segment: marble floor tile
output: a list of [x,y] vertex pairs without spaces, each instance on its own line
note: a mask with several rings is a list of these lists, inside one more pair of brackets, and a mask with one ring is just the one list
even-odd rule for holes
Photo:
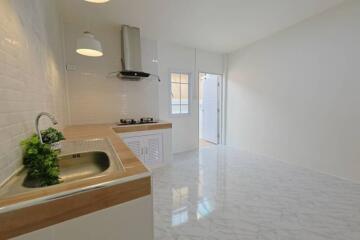
[[174,155],[173,163],[169,166],[154,170],[153,177],[155,240],[309,240],[360,240],[360,185],[316,172],[300,168],[228,147],[220,146],[211,146],[194,151]]

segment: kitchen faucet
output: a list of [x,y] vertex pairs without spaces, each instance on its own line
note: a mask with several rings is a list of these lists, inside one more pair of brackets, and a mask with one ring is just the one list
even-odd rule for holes
[[39,129],[39,121],[42,116],[46,116],[52,121],[53,125],[57,125],[58,123],[54,116],[49,113],[45,112],[42,112],[38,114],[35,121],[35,126],[37,134],[39,137],[41,144],[43,144],[43,141],[41,133]]

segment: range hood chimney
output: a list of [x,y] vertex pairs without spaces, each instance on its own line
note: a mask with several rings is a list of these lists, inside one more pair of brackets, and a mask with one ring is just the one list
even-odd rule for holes
[[122,51],[122,56],[121,60],[122,64],[122,70],[117,74],[118,78],[126,80],[131,80],[135,81],[152,76],[156,76],[160,82],[159,77],[155,75],[148,73],[142,71],[141,56],[141,48],[140,33],[140,29],[136,27],[132,27],[127,25],[122,25],[121,31]]

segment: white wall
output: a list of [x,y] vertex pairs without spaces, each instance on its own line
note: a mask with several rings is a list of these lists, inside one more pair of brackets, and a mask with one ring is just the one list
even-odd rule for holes
[[228,70],[228,91],[227,140],[229,144],[253,152],[296,164],[351,180],[360,182],[360,76],[360,1],[352,1],[326,12],[230,55]]
[[[223,72],[223,55],[199,50],[192,48],[180,46],[176,44],[159,41],[158,44],[159,70],[159,74],[162,80],[159,86],[159,115],[162,120],[173,122],[173,152],[175,153],[192,150],[198,148],[198,130],[199,132],[198,119],[199,105],[198,98],[198,72],[201,71],[222,74]],[[189,72],[192,74],[191,78],[191,100],[190,115],[178,117],[174,117],[170,116],[170,71],[175,71],[173,70]]]
[[[120,26],[97,26],[92,25],[90,30],[102,44],[105,57],[97,58],[91,58],[78,55],[75,51],[77,38],[88,26],[82,23],[65,23],[66,64],[76,65],[77,71],[67,71],[68,81],[69,103],[71,124],[98,123],[106,123],[117,122],[121,118],[139,118],[145,116],[153,116],[173,123],[173,152],[180,152],[194,149],[198,147],[198,96],[197,79],[198,71],[223,74],[223,55],[201,51],[171,43],[142,39],[142,46],[143,70],[155,74],[159,74],[161,79],[160,83],[155,79],[136,82],[122,81],[116,78],[107,78],[108,73],[121,70],[121,51]],[[192,73],[192,99],[191,112],[190,116],[172,118],[169,114],[170,93],[169,88],[169,70],[184,70]],[[160,63],[154,63],[153,59],[158,59]]]
[[[0,125],[0,183],[22,164],[22,153],[19,143],[26,137],[35,132],[34,125],[35,118],[38,113],[44,111],[53,113],[59,121],[61,127],[67,123],[65,93],[65,75],[63,59],[63,53],[62,30],[55,0],[34,0],[30,1],[25,0],[0,1]],[[44,119],[40,127],[47,127],[50,123]]]
[[[69,100],[71,124],[98,123],[107,123],[118,122],[120,118],[138,118],[146,116],[158,117],[158,84],[156,79],[147,79],[140,81],[122,81],[115,77],[107,77],[110,72],[121,70],[121,45],[120,32],[121,26],[91,26],[90,30],[102,44],[104,56],[99,58],[93,58],[82,56],[76,53],[76,39],[83,34],[81,33],[88,29],[88,25],[69,23],[65,23],[65,30],[66,54],[66,64],[76,65],[77,71],[67,71],[68,80]],[[146,39],[142,39],[142,54],[143,70],[148,72],[157,74],[158,70],[157,64],[151,61],[157,58],[156,41]]]

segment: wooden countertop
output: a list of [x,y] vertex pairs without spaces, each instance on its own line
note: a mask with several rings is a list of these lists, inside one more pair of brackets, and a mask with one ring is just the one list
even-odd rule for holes
[[113,131],[114,131],[117,133],[136,132],[143,131],[155,130],[172,128],[172,123],[164,122],[161,122],[157,123],[143,124],[125,125],[117,125],[113,127]]
[[[107,191],[103,189],[99,189],[81,193],[74,196],[53,200],[49,202],[27,207],[0,214],[0,239],[4,239],[26,233],[95,211],[151,194],[151,184],[150,177],[147,176],[141,179],[119,184],[108,188],[116,188],[115,191]],[[0,207],[4,207],[22,202],[27,201],[76,189],[79,189],[128,177],[149,173],[149,171],[117,135],[117,133],[162,129],[171,128],[173,124],[162,122],[160,123],[123,126],[119,126],[112,124],[100,124],[69,126],[64,129],[64,135],[67,140],[81,140],[99,138],[109,138],[124,167],[124,172],[118,172],[115,171],[107,175],[82,181],[66,183],[40,189],[29,192],[9,198],[0,199]],[[94,201],[100,200],[90,196],[99,194],[101,193],[102,198],[109,198],[106,205]],[[81,203],[77,205],[68,204],[70,200],[75,200],[79,202],[81,198]],[[113,195],[122,191],[123,194]],[[61,211],[58,210],[61,205]]]

